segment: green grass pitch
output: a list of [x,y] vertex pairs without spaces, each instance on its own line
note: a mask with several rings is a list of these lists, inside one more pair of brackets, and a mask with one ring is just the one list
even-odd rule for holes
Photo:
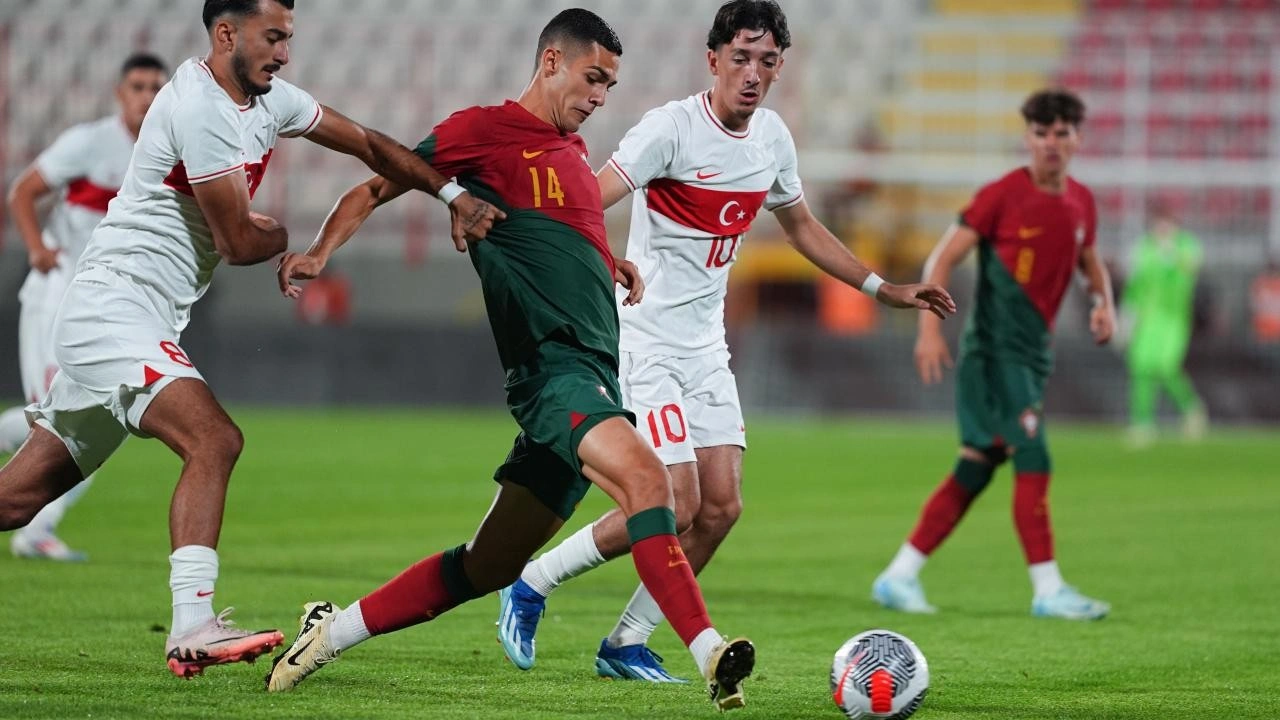
[[[954,436],[946,423],[771,420],[752,425],[745,474],[746,513],[702,579],[710,610],[721,631],[753,637],[760,657],[740,719],[838,718],[828,694],[827,666],[840,642],[865,628],[888,627],[914,638],[929,660],[933,684],[920,719],[1030,719],[1280,718],[1280,435],[1224,429],[1195,447],[1169,441],[1143,452],[1127,452],[1114,428],[1051,426],[1055,466],[1052,500],[1059,560],[1069,581],[1115,605],[1111,618],[1088,625],[1030,618],[1029,586],[1011,524],[1008,470],[1003,472],[921,576],[940,615],[914,618],[878,609],[868,600],[869,584],[914,523],[919,505],[953,462]],[[64,538],[92,554],[86,566],[66,566],[0,557],[0,718],[663,718],[713,717],[701,685],[653,686],[596,679],[591,659],[637,582],[631,562],[617,561],[569,584],[552,598],[539,637],[538,665],[525,674],[507,663],[494,639],[495,597],[482,598],[428,624],[365,643],[287,695],[266,695],[261,682],[269,663],[216,667],[191,682],[176,679],[164,668],[162,647],[169,618],[167,506],[179,463],[160,443],[134,439],[111,461],[63,527]],[[323,598],[345,605],[420,558],[468,538],[495,490],[489,476],[508,448],[515,426],[502,413],[235,411],[249,442],[233,480],[221,543],[217,608],[235,604],[240,625],[281,628],[291,640],[303,602]],[[666,626],[652,642],[676,674],[693,675],[692,661]],[[565,532],[599,515],[609,500],[594,490]]]

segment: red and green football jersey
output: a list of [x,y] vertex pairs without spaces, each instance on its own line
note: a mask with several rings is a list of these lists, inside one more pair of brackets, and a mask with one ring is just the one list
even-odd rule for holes
[[497,106],[462,109],[439,124],[414,151],[445,176],[451,176],[474,195],[502,209],[509,216],[496,224],[484,240],[473,245],[469,253],[481,279],[488,314],[503,365],[508,371],[531,357],[537,345],[553,335],[607,356],[617,368],[618,320],[613,291],[613,259],[607,243],[599,185],[588,162],[585,143],[577,134],[563,134],[514,101]]
[[980,235],[978,286],[962,346],[962,353],[981,353],[1027,364],[1046,374],[1051,368],[1050,336],[1057,313],[1076,267],[1081,248],[1096,243],[1096,207],[1091,193],[1085,186],[1068,177],[1066,192],[1057,195],[1036,188],[1029,169],[1023,166],[981,189],[959,220]]

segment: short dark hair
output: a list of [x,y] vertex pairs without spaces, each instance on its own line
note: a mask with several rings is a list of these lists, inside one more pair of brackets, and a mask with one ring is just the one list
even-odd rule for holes
[[572,8],[560,12],[544,27],[538,39],[537,58],[541,58],[543,52],[553,43],[567,41],[583,45],[598,44],[604,49],[615,55],[621,56],[623,51],[621,43],[616,33],[611,26],[595,13],[581,8]]
[[168,69],[164,62],[157,56],[153,54],[144,52],[140,52],[129,55],[121,65],[119,76],[123,78],[130,72],[136,69],[153,70],[159,71],[163,73],[167,73]]
[[771,34],[775,42],[781,50],[785,50],[791,46],[791,37],[784,12],[775,0],[730,0],[719,8],[707,39],[707,47],[713,51],[731,42],[741,30],[764,30]]
[[1078,128],[1085,120],[1085,106],[1082,100],[1073,92],[1065,88],[1049,88],[1033,93],[1024,103],[1020,109],[1025,122],[1051,126],[1055,121],[1060,120]]
[[[212,29],[217,19],[224,15],[229,14],[239,17],[253,16],[259,12],[260,0],[205,0],[202,17],[204,25],[207,30]],[[294,10],[294,0],[271,0],[290,10]]]

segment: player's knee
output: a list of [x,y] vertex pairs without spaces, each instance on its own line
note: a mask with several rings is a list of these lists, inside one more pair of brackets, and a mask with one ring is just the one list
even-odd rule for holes
[[630,507],[623,510],[629,515],[656,506],[674,507],[675,503],[670,478],[664,466],[660,465],[653,466],[642,466],[629,469],[621,484]]
[[238,459],[244,448],[244,436],[240,429],[232,421],[219,426],[205,436],[202,443],[206,452],[226,462],[233,463]]
[[722,538],[727,534],[741,516],[743,509],[741,497],[717,501],[704,501],[696,521],[699,527],[709,535]]

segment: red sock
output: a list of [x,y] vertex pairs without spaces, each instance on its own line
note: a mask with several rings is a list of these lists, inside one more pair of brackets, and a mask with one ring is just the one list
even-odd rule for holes
[[923,508],[917,525],[909,537],[909,543],[926,556],[931,554],[948,536],[958,524],[972,502],[976,495],[957,482],[954,474],[947,477],[929,498]]
[[360,601],[361,609],[366,626],[373,635],[388,633],[428,621],[459,604],[450,595],[446,588],[444,568],[444,553],[438,553],[411,566]]
[[1051,476],[1047,473],[1018,472],[1015,477],[1013,508],[1014,520],[1028,564],[1033,564],[1050,561],[1054,558],[1052,533],[1048,505],[1048,487]]
[[676,536],[672,534],[661,534],[648,537],[632,544],[631,555],[643,584],[653,597],[665,616],[686,646],[690,645],[697,635],[712,625],[698,584]]

